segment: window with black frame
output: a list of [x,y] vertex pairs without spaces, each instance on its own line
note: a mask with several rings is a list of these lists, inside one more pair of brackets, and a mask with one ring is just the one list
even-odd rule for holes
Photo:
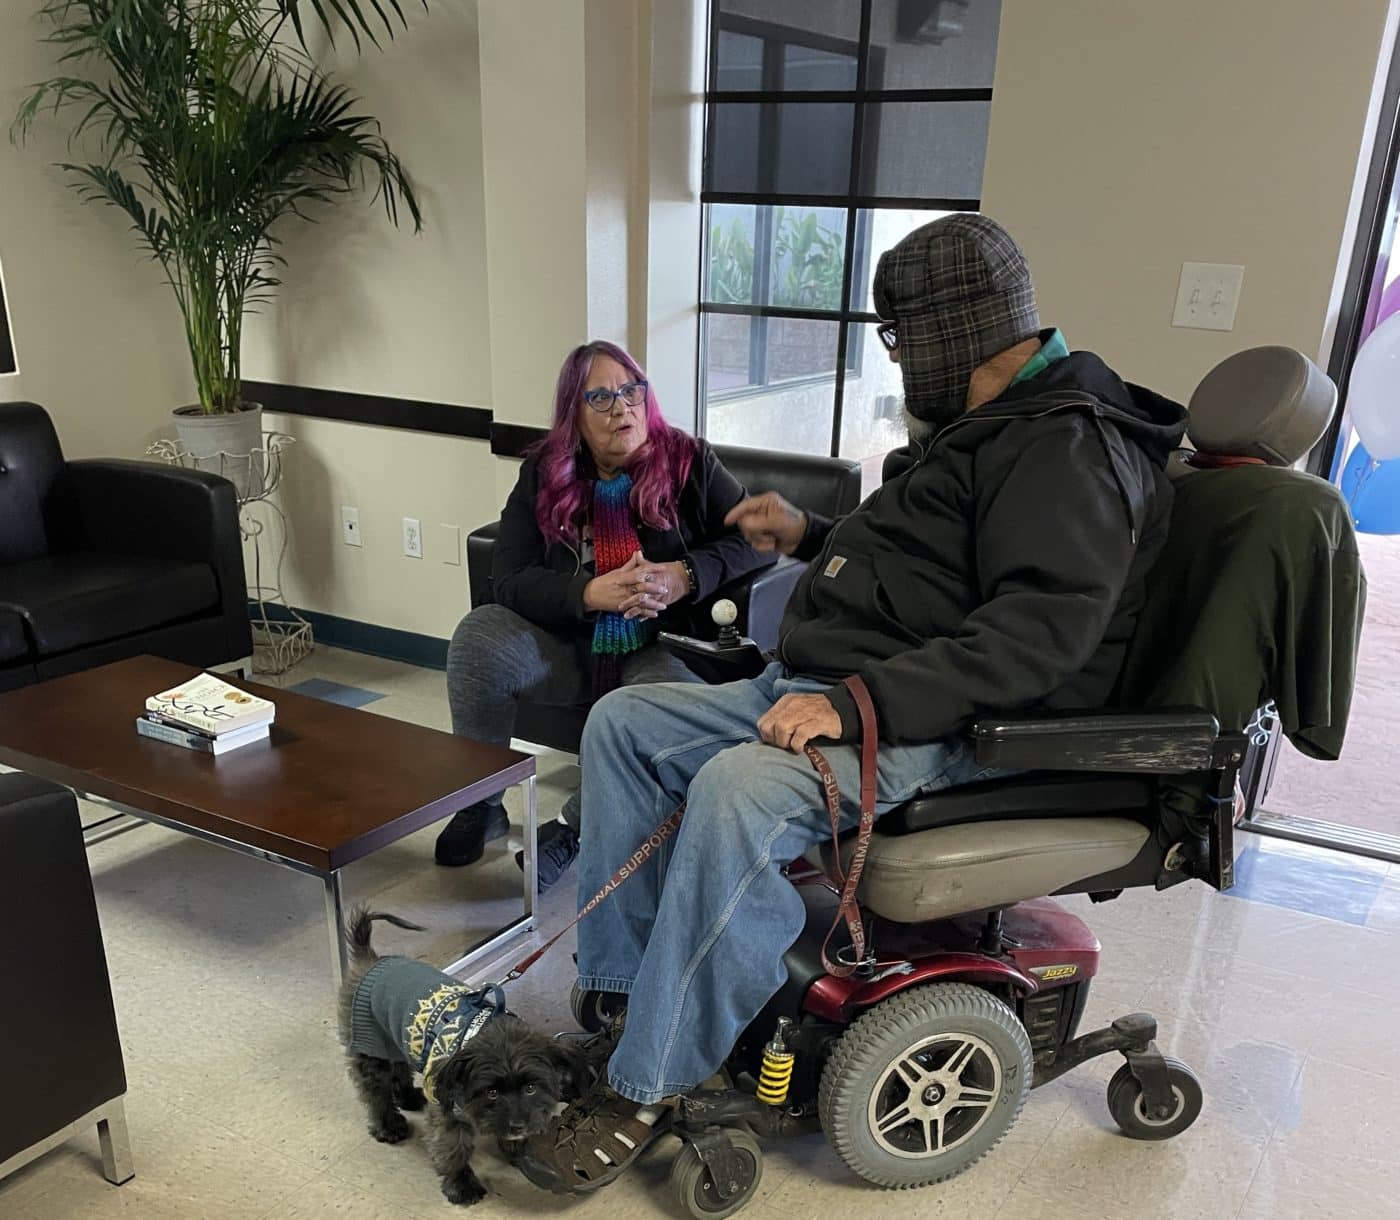
[[946,212],[979,208],[1001,0],[711,0],[704,174],[701,381],[702,430],[713,442],[856,458],[866,466],[867,487],[877,481],[882,455],[904,441],[900,379],[877,335],[869,280],[878,255],[914,228]]

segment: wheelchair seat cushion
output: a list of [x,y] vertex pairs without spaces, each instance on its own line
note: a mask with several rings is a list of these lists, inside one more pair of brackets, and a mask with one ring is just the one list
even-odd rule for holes
[[[1122,817],[1079,817],[970,822],[896,836],[882,833],[884,818],[872,836],[858,895],[863,906],[880,917],[899,923],[915,923],[1000,907],[1072,889],[1080,883],[1130,865],[1148,845],[1150,831],[1144,823]],[[829,867],[830,843],[808,855],[820,867]],[[848,859],[855,840],[847,838],[842,844],[843,859]]]
[[1043,773],[1014,776],[955,787],[911,800],[880,819],[878,829],[882,835],[899,836],[962,823],[1112,814],[1151,817],[1156,783],[1152,776],[1103,774]]

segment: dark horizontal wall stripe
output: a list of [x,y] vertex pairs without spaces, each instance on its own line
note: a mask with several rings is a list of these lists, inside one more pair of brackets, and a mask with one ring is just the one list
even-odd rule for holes
[[[352,620],[312,610],[299,609],[295,612],[311,624],[315,641],[321,644],[445,671],[448,645],[447,640],[422,634]],[[267,611],[269,619],[286,621],[290,616],[284,608],[269,604]],[[256,608],[250,603],[250,616]]]
[[492,412],[486,408],[467,406],[255,381],[243,381],[244,399],[261,403],[266,410],[305,416],[485,440],[492,437]]
[[541,427],[493,421],[490,432],[491,452],[495,455],[509,457],[521,457],[528,446],[542,439],[547,433],[547,429]]
[[780,204],[822,207],[852,208],[869,210],[882,209],[961,211],[979,212],[981,205],[980,199],[942,197],[917,197],[869,195],[819,194],[789,194],[762,192],[740,192],[703,189],[700,197],[702,203],[732,203],[768,206]]
[[869,89],[829,90],[711,90],[706,95],[707,102],[745,104],[836,103],[862,101],[868,102],[923,103],[990,101],[993,95],[992,88],[978,88]]

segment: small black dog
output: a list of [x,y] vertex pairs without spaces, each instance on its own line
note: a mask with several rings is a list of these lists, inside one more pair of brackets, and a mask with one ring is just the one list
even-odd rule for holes
[[[376,955],[370,944],[373,921],[381,919],[411,930],[424,929],[390,914],[354,910],[347,933],[352,963],[339,1000],[340,1035],[347,1052],[351,1077],[369,1112],[369,1131],[377,1141],[395,1143],[407,1138],[411,1128],[401,1111],[427,1108],[430,1151],[449,1202],[472,1205],[487,1195],[470,1164],[480,1130],[494,1133],[504,1155],[512,1156],[528,1137],[543,1131],[559,1103],[580,1095],[591,1084],[587,1062],[574,1048],[545,1038],[502,1009],[498,991],[472,991],[447,974],[411,958]],[[422,1073],[422,1091],[413,1085],[414,1071]]]

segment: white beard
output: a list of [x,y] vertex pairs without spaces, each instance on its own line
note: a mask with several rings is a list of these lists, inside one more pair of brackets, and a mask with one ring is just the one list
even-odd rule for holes
[[938,430],[932,424],[913,415],[903,403],[901,407],[908,437],[911,442],[916,442],[926,439]]

